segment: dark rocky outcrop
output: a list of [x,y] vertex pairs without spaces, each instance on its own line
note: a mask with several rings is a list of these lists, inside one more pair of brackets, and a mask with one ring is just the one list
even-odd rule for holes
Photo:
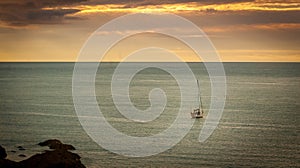
[[25,150],[27,150],[21,146],[18,146],[17,148],[22,151]]
[[0,146],[0,157],[1,155],[0,164],[0,168],[54,168],[85,168],[85,166],[81,163],[80,158],[80,156],[67,150],[75,150],[75,148],[71,145],[61,143],[59,140],[47,140],[47,141],[39,143],[39,145],[44,146],[49,146],[50,149],[55,149],[52,151],[46,151],[43,153],[34,155],[29,158],[19,162],[15,162],[7,159],[5,159],[7,155],[5,149]]
[[21,168],[20,164],[17,162],[6,159],[0,159],[0,168]]
[[74,153],[68,152],[70,151],[60,150],[55,150],[53,151],[46,151],[45,153],[39,154],[34,155],[28,159],[27,159],[23,161],[19,162],[21,167],[28,168],[33,168],[31,167],[40,168],[85,168],[85,166],[81,163],[80,158],[80,156]]
[[74,148],[73,146],[68,144],[64,144],[60,141],[56,139],[49,139],[51,140],[47,140],[43,142],[41,142],[37,145],[43,146],[47,146],[51,149],[64,150],[75,150],[75,146]]
[[7,156],[7,154],[5,148],[4,149],[1,145],[0,147],[0,168],[13,168],[18,167],[18,163],[4,158],[8,157]]
[[6,150],[1,146],[0,147],[0,159],[5,159],[7,156]]

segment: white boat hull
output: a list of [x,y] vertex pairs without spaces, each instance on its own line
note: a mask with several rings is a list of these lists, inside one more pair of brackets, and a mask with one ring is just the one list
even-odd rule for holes
[[201,109],[197,108],[198,109],[194,109],[192,113],[191,111],[191,117],[194,118],[203,118],[203,111]]

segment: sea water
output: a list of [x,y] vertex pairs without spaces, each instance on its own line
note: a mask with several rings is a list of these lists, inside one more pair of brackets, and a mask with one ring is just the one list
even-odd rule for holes
[[[300,91],[300,63],[223,63],[226,74],[227,88],[226,103],[222,117],[216,130],[203,144],[198,141],[199,134],[205,119],[197,119],[189,133],[174,147],[162,153],[146,157],[126,157],[111,152],[103,148],[93,141],[82,128],[75,111],[72,95],[72,79],[74,63],[0,63],[0,144],[7,149],[8,158],[16,161],[23,160],[17,155],[25,154],[27,158],[46,149],[35,145],[39,142],[55,138],[60,140],[64,143],[71,144],[76,147],[76,151],[81,157],[82,162],[88,167],[178,167],[299,167],[300,138],[299,133]],[[165,109],[159,118],[148,123],[137,123],[123,117],[118,111],[114,104],[111,94],[111,78],[118,63],[101,63],[96,76],[95,91],[99,105],[105,117],[113,127],[122,132],[131,136],[150,136],[161,132],[170,126],[175,119],[180,105],[180,93],[176,81],[168,72],[155,68],[147,68],[135,75],[130,84],[129,92],[131,101],[135,107],[141,110],[145,110],[151,105],[148,98],[149,92],[154,88],[160,88],[165,91],[168,101]],[[206,116],[209,109],[211,97],[211,85],[209,76],[203,63],[188,63],[196,77],[200,82],[200,90],[203,108]],[[15,147],[22,146],[27,149],[21,152]],[[175,67],[177,63],[168,63]]]

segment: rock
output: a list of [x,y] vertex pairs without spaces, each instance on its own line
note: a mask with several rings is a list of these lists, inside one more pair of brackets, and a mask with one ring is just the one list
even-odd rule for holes
[[26,168],[33,168],[31,167],[40,168],[85,168],[85,166],[81,163],[80,158],[80,156],[74,153],[72,153],[66,150],[56,150],[52,151],[46,151],[45,153],[33,155],[33,156],[25,160],[20,162],[20,166]]
[[7,155],[5,148],[4,149],[1,145],[0,147],[0,168],[14,168],[18,167],[18,163],[17,162],[11,161],[7,159],[4,159],[8,156]]
[[26,155],[22,154],[17,155],[20,157],[26,157]]
[[17,148],[22,151],[23,151],[25,150],[26,149],[21,146],[18,146]]
[[0,167],[3,168],[19,168],[20,167],[18,162],[13,161],[6,159],[0,159]]
[[0,159],[4,159],[8,156],[7,155],[5,148],[3,148],[0,144]]
[[68,144],[64,144],[60,141],[56,139],[49,139],[51,140],[47,140],[43,142],[41,142],[37,145],[43,146],[47,146],[51,149],[64,150],[75,150],[75,146],[74,148],[73,146]]
[[[81,163],[79,155],[68,151],[69,150],[75,150],[75,148],[71,145],[63,144],[58,140],[49,140],[38,144],[44,146],[50,146],[48,147],[55,150],[51,151],[46,151],[43,153],[34,155],[29,158],[19,162],[15,162],[7,159],[5,159],[7,155],[5,149],[0,146],[0,156],[1,154],[0,163],[0,168],[85,168],[85,166]],[[18,156],[22,157],[26,157],[25,155],[21,154]],[[25,149],[22,147],[18,148],[21,149]]]
[[16,151],[14,150],[9,151],[12,153],[16,153]]

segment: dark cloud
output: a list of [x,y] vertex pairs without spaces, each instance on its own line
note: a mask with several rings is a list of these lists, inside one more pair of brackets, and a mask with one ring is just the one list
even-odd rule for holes
[[[0,14],[1,22],[3,22],[10,26],[25,26],[31,24],[50,24],[61,23],[67,14],[77,13],[79,10],[71,9],[59,9],[60,6],[65,5],[73,5],[73,4],[85,1],[86,0],[26,0],[22,1],[16,0],[2,0],[0,3]],[[47,7],[59,7],[56,9],[43,9]]]
[[[9,26],[24,26],[32,24],[52,24],[61,23],[65,19],[79,19],[79,18],[67,16],[71,14],[78,12],[80,10],[70,9],[60,9],[59,6],[71,6],[75,4],[81,3],[86,5],[113,4],[120,4],[124,5],[123,8],[127,8],[141,6],[153,5],[168,4],[181,3],[196,2],[205,4],[222,3],[226,3],[246,1],[251,1],[249,0],[201,0],[199,1],[191,0],[138,0],[80,0],[0,0],[0,16],[2,24],[4,23]],[[43,9],[47,7],[51,7],[53,9]]]
[[[72,9],[72,5],[80,4],[89,5],[122,4],[123,8],[128,8],[142,6],[168,4],[183,3],[196,2],[203,5],[214,4],[221,4],[245,2],[251,2],[255,0],[0,0],[0,21],[12,26],[24,26],[32,24],[51,24],[62,23],[64,19],[72,20],[80,18],[69,15],[80,11],[77,9]],[[191,11],[188,18],[193,18],[197,22],[201,21],[200,25],[210,25],[237,24],[244,23],[242,24],[278,23],[299,23],[299,11],[220,11],[212,8],[201,11]],[[65,9],[61,9],[60,6],[68,6],[71,8]],[[43,9],[47,7],[51,7],[51,9]],[[204,19],[199,20],[199,16]]]

